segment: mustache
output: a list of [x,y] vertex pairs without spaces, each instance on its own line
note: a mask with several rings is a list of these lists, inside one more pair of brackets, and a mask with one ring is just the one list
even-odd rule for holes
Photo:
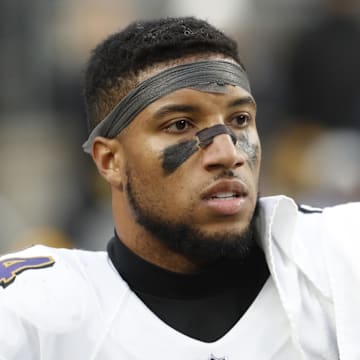
[[232,170],[230,169],[224,169],[222,172],[215,176],[213,180],[216,181],[221,179],[225,179],[231,178],[238,179],[242,181],[244,180]]

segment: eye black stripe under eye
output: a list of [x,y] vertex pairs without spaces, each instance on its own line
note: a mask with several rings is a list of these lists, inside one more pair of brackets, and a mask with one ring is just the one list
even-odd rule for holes
[[235,145],[237,141],[237,138],[233,131],[228,127],[222,124],[218,124],[208,128],[203,129],[196,133],[197,139],[194,139],[181,142],[168,147],[163,151],[163,161],[162,165],[164,170],[167,175],[173,172],[193,154],[201,147],[205,147],[212,143],[214,137],[218,135],[224,134],[228,134],[231,138]]
[[163,152],[163,161],[162,165],[164,170],[167,175],[173,172],[193,154],[198,150],[198,142],[196,139],[192,139],[175,144],[166,148]]

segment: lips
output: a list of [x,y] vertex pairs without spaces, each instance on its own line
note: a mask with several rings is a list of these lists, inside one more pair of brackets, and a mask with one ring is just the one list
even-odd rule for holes
[[233,215],[239,213],[243,208],[247,198],[248,194],[244,184],[238,180],[222,180],[205,189],[205,190],[201,195],[201,197],[207,207],[212,211],[220,215]]

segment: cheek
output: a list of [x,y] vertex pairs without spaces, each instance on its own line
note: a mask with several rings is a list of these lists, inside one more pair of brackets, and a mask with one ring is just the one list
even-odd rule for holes
[[[185,162],[189,155],[187,150],[183,151],[180,157],[178,155],[179,151],[176,147],[169,150],[169,143],[162,142],[157,138],[148,136],[142,138],[138,137],[136,142],[127,143],[124,155],[126,160],[124,170],[126,182],[127,184],[131,183],[131,187],[135,193],[140,205],[147,209],[167,218],[171,215],[174,218],[180,216],[182,209],[189,207],[190,198],[189,193],[186,189],[192,188],[191,179],[183,173],[181,164]],[[191,144],[182,148],[186,149],[191,148]]]
[[244,153],[245,153],[247,161],[250,167],[254,170],[258,168],[260,163],[261,157],[261,148],[258,136],[250,133],[242,133],[236,138],[238,139],[237,143],[237,147]]
[[127,145],[124,152],[125,160],[125,172],[130,173],[132,180],[140,184],[151,185],[154,179],[158,178],[161,171],[161,162],[159,158],[159,151],[152,146],[147,141],[140,141],[143,139],[137,138],[137,141]]
[[165,148],[162,154],[162,166],[164,170],[165,174],[169,174],[173,172],[181,165],[192,155],[198,150],[197,142],[194,138],[194,140],[185,141]]
[[131,184],[132,191],[135,195],[139,206],[150,213],[159,218],[170,221],[177,221],[181,219],[187,218],[187,214],[191,213],[192,205],[192,200],[188,190],[191,185],[191,181],[187,181],[181,176],[182,172],[177,173],[175,177],[164,175],[164,171],[161,165],[161,161],[159,158],[157,163],[152,166],[149,162],[145,164],[142,171],[137,164],[129,164],[127,182]]
[[169,178],[165,175],[175,170],[180,161],[177,156],[178,151],[174,149],[165,155],[166,144],[161,143],[155,139],[148,138],[141,142],[141,146],[129,148],[126,154],[126,166],[129,170],[131,175],[131,180],[139,190],[144,193],[143,196],[148,198],[152,197],[152,194],[159,196],[169,192],[169,182],[171,186],[175,179],[167,179]]

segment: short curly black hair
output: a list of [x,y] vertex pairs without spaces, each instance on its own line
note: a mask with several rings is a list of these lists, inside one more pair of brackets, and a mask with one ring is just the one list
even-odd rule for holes
[[169,18],[155,20],[137,21],[132,23],[123,30],[112,35],[96,47],[93,51],[86,68],[85,73],[84,94],[89,128],[90,132],[110,111],[137,83],[139,73],[158,64],[194,55],[205,56],[209,54],[215,54],[231,58],[240,63],[237,45],[232,39],[205,21],[191,17]]

